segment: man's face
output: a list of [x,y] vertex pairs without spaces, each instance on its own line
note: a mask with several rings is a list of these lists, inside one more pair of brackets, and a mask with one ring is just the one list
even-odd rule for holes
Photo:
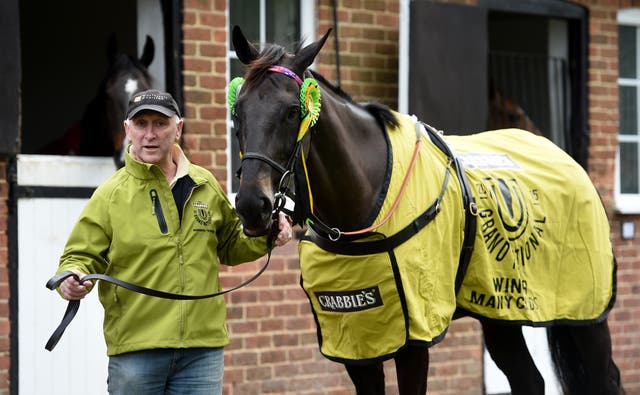
[[183,121],[176,116],[168,117],[160,113],[153,111],[143,111],[130,120],[125,122],[125,127],[127,138],[131,141],[132,145],[130,152],[131,156],[138,161],[160,165],[172,160],[171,156],[173,144],[179,139],[182,128]]

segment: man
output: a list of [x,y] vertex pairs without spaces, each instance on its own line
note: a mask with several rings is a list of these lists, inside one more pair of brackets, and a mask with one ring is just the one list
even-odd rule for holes
[[[218,263],[232,265],[257,259],[267,251],[265,238],[249,238],[243,232],[235,211],[218,183],[209,171],[190,163],[178,145],[184,123],[177,105],[169,93],[151,90],[135,94],[130,101],[124,128],[131,144],[127,150],[124,166],[98,188],[85,207],[69,238],[60,261],[58,273],[69,269],[81,277],[91,273],[104,273],[120,279],[167,292],[197,295],[219,291]],[[222,394],[223,347],[228,344],[225,303],[222,297],[190,301],[167,300],[134,293],[104,281],[99,283],[99,297],[104,309],[104,334],[109,357],[108,388],[110,394]],[[69,276],[59,287],[60,294],[67,300],[82,299],[94,285],[88,281],[80,283]],[[289,241],[292,233],[290,224],[281,213],[276,244],[281,245]]]

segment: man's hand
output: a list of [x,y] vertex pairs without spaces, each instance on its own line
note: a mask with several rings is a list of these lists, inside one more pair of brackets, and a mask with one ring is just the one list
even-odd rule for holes
[[[63,297],[68,300],[79,300],[84,298],[92,288],[93,284],[91,281],[85,281],[81,283],[76,280],[72,275],[63,281],[60,286],[60,291]],[[70,270],[74,273],[80,278],[83,278],[86,274],[78,270]]]
[[282,246],[291,240],[293,232],[290,218],[280,211],[278,220],[279,232],[274,243],[278,246]]

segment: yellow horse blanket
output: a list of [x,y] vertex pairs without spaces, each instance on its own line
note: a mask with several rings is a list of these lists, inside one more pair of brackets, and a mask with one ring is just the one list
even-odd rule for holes
[[445,139],[452,145],[463,162],[475,196],[478,209],[478,222],[474,254],[457,298],[458,306],[477,316],[539,326],[561,321],[591,321],[603,318],[613,301],[615,284],[615,269],[608,220],[600,199],[586,172],[563,151],[547,139],[517,129],[507,129],[463,137],[451,136]]
[[566,321],[591,321],[603,319],[612,306],[615,294],[615,266],[609,236],[609,224],[597,193],[583,169],[565,153],[547,139],[516,129],[493,131],[464,137],[450,136],[443,138],[464,166],[476,204],[471,210],[477,221],[473,254],[461,287],[456,291],[455,281],[463,240],[465,213],[461,196],[462,186],[447,156],[432,142],[433,138],[410,117],[396,114],[401,126],[387,131],[392,162],[390,180],[382,196],[383,202],[375,224],[385,217],[397,195],[410,163],[418,126],[421,150],[406,190],[390,220],[376,230],[376,234],[358,242],[390,237],[410,223],[442,194],[438,215],[412,238],[385,253],[347,256],[325,251],[309,240],[302,240],[299,245],[302,285],[308,296],[316,320],[321,351],[328,358],[339,361],[357,361],[389,358],[407,342],[431,345],[443,339],[456,309],[482,319],[502,320],[537,326]]

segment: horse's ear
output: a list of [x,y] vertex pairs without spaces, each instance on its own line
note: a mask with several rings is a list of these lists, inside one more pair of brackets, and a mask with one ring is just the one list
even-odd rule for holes
[[293,69],[301,74],[312,64],[315,58],[325,43],[328,37],[332,30],[330,27],[325,34],[321,38],[298,51],[295,57]]
[[153,60],[155,52],[155,48],[153,40],[149,35],[146,35],[146,39],[142,54],[139,60],[146,68],[150,65]]
[[235,25],[233,29],[232,34],[232,42],[234,46],[235,51],[238,58],[242,63],[246,65],[250,63],[259,57],[259,52],[246,38],[242,32],[239,26]]
[[117,53],[117,39],[116,35],[113,31],[108,38],[107,47],[107,57],[109,64],[113,63],[115,60]]

